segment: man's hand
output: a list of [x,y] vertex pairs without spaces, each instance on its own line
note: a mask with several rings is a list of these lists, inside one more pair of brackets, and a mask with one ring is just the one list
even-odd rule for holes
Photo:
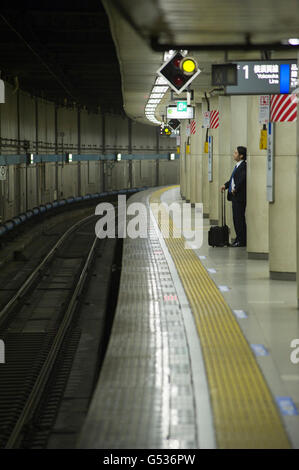
[[233,197],[236,193],[236,192],[235,188],[232,192]]
[[226,188],[225,189],[225,185],[223,185],[223,187],[222,185],[220,189],[222,193],[223,192],[224,192]]

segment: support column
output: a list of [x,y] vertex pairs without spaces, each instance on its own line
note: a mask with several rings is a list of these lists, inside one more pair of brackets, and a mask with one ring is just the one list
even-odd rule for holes
[[297,127],[297,123],[275,123],[274,140],[274,202],[269,204],[269,270],[271,279],[292,280],[296,280],[296,200],[295,196],[296,192],[296,150],[297,140],[296,135]]
[[[212,138],[213,165],[213,174],[212,181],[209,182],[209,217],[211,225],[218,225],[219,217],[219,207],[218,203],[219,199],[219,127],[216,129],[210,129],[210,135]],[[219,110],[218,97],[217,96],[210,98],[210,110]],[[222,126],[223,117],[222,115],[222,121],[220,116],[220,122],[219,126]]]
[[202,125],[202,104],[197,104],[195,109],[196,115],[196,130],[195,135],[193,138],[193,150],[195,161],[195,202],[199,202],[202,203],[202,190],[203,184],[202,179],[203,175],[202,170],[203,155],[202,140],[202,132],[203,134]]
[[[232,159],[231,146],[231,98],[228,96],[219,96],[219,114],[220,118],[219,133],[219,169],[218,192],[219,219],[221,219],[221,208],[222,196],[220,191],[220,187],[230,178],[231,174]],[[233,224],[232,219],[231,207],[226,203],[226,214],[227,222],[228,226],[232,228]],[[225,193],[225,197],[228,195]]]
[[200,135],[201,127],[200,129],[201,124],[199,121],[198,116],[199,112],[198,111],[198,105],[195,109],[195,115],[194,119],[195,123],[195,132],[193,135],[190,128],[190,173],[191,171],[190,180],[190,201],[193,207],[197,201],[197,187],[199,183],[199,176],[197,172],[197,163],[199,159],[199,153],[200,145],[198,136]]
[[193,153],[192,150],[192,145],[196,146],[191,142],[190,164],[190,201],[192,206],[194,207],[196,199],[196,156],[193,150]]
[[248,258],[255,259],[268,259],[269,247],[269,205],[267,201],[266,186],[267,151],[259,148],[261,124],[259,122],[259,96],[250,96],[248,99],[248,146],[247,169],[247,206],[246,210],[247,232],[247,244]]
[[[208,169],[208,154],[204,152],[207,130],[208,129],[204,128],[202,134],[202,141],[201,145],[202,153],[202,191],[203,213],[203,217],[205,218],[209,218],[209,192]],[[202,113],[208,110],[208,108],[207,103],[205,99],[203,99],[202,109]]]
[[180,127],[180,187],[181,197],[186,200],[186,120],[183,120]]
[[[190,137],[186,135],[185,152],[185,166],[186,170],[185,177],[185,181],[186,185],[185,186],[185,190],[186,202],[190,203],[191,193],[191,163],[190,142]],[[187,129],[187,125],[189,125],[189,121],[186,121],[186,131]]]
[[[227,163],[228,172],[229,178],[235,165],[235,162],[233,158],[233,153],[237,146],[243,146],[247,147],[248,154],[250,150],[247,145],[247,141],[251,145],[251,138],[247,140],[248,132],[248,96],[231,96],[231,147],[230,154],[227,158]],[[227,203],[227,222],[231,230],[231,238],[235,238],[236,236],[233,223],[232,214],[232,203]],[[247,200],[246,218],[248,218],[248,198]],[[247,184],[248,182],[248,162],[247,164]],[[247,187],[247,194],[253,197],[251,192],[249,193]],[[256,120],[254,117],[254,123]]]

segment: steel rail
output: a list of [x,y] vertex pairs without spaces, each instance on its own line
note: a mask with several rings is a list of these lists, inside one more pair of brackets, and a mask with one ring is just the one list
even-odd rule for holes
[[12,309],[17,301],[24,295],[25,295],[33,283],[40,274],[47,264],[51,261],[54,256],[56,252],[68,237],[72,233],[77,230],[80,226],[84,224],[94,217],[95,217],[95,213],[77,222],[73,225],[63,234],[40,263],[28,277],[21,287],[18,290],[11,298],[5,306],[0,312],[0,327],[6,319],[8,314]]
[[79,301],[79,298],[85,283],[89,268],[94,258],[96,244],[98,239],[96,236],[88,253],[88,254],[72,296],[65,313],[47,357],[41,369],[24,407],[14,427],[6,444],[5,448],[8,449],[16,448],[20,442],[23,428],[30,420],[36,409],[40,401],[40,399],[45,388],[49,377],[53,369],[57,357],[71,323],[74,314]]

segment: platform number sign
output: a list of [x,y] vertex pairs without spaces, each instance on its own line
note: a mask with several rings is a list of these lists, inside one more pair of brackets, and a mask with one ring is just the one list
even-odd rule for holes
[[238,95],[259,94],[263,95],[270,94],[288,94],[293,92],[298,86],[298,67],[296,59],[286,60],[277,60],[273,60],[263,61],[255,60],[232,62],[237,65],[237,83],[238,84],[226,87],[226,93],[230,95],[237,94]]
[[5,166],[0,166],[0,180],[6,180],[7,178],[7,167]]

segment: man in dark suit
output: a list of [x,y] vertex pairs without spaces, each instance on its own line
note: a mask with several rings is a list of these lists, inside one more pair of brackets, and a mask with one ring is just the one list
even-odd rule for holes
[[232,201],[233,219],[236,235],[236,241],[230,246],[237,247],[246,246],[246,221],[245,217],[246,201],[246,157],[247,151],[246,147],[240,146],[234,151],[234,160],[236,161],[236,165],[229,180],[221,188],[222,193],[228,188],[227,200]]

